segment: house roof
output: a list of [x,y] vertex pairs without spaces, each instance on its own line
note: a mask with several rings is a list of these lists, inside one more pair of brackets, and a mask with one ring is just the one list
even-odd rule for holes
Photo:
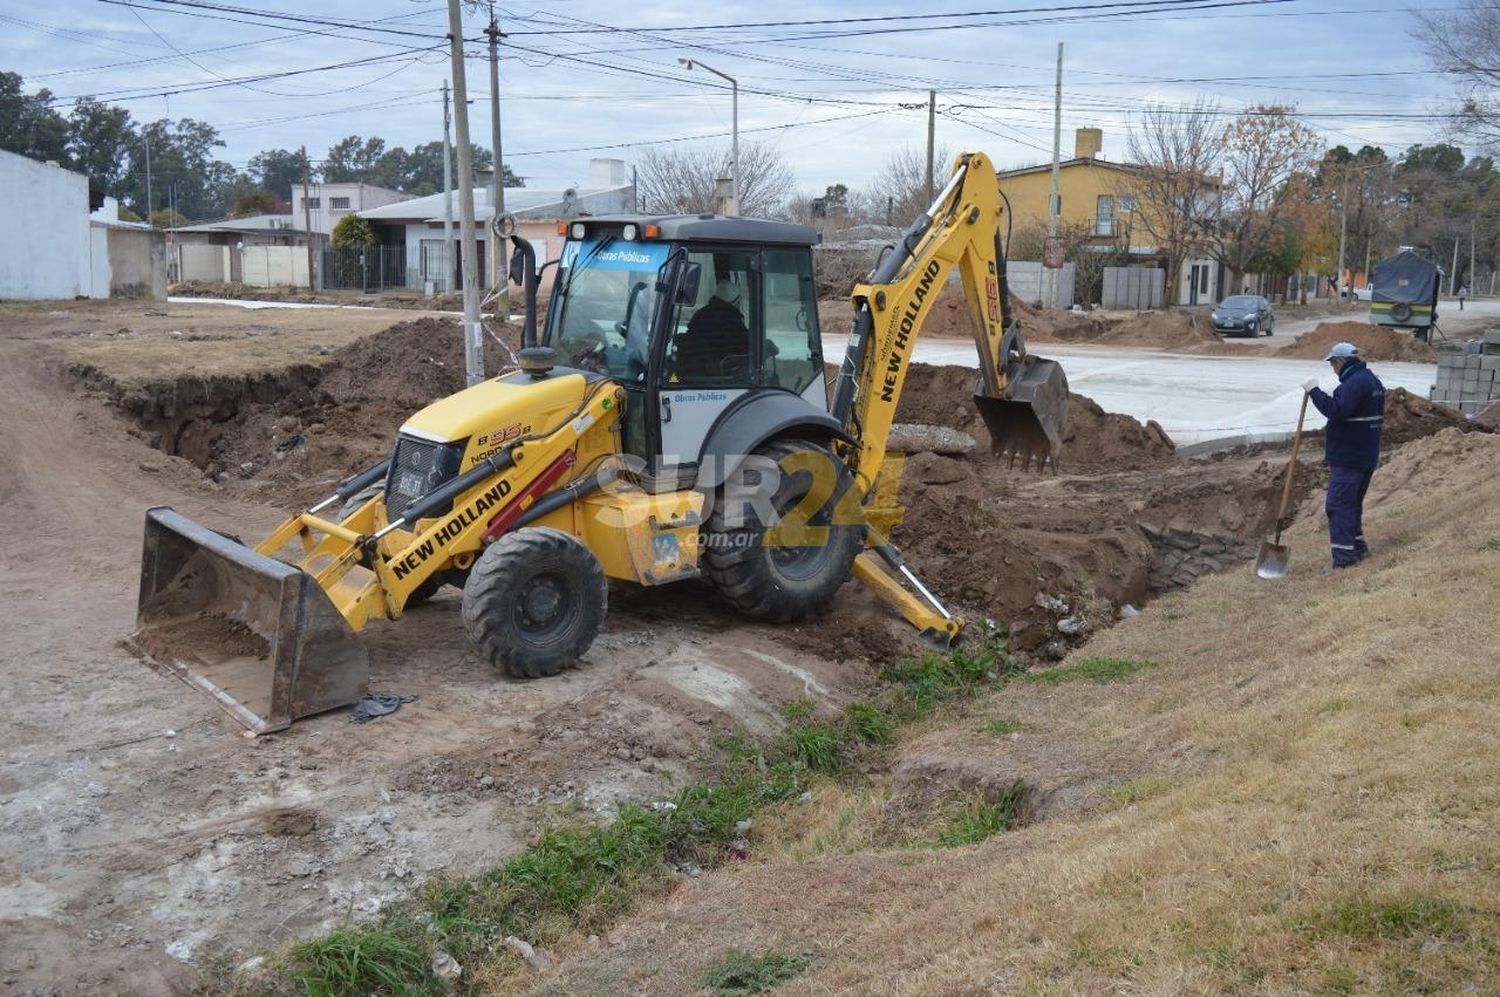
[[[521,219],[564,217],[573,213],[567,210],[567,201],[570,195],[574,201],[601,194],[629,189],[629,184],[613,187],[550,189],[523,187],[506,187],[505,192],[505,211]],[[443,221],[445,194],[439,193],[353,212],[359,216],[372,221],[395,222],[422,222]],[[487,221],[493,214],[489,199],[490,189],[485,187],[473,190],[476,220]],[[453,209],[455,219],[459,216],[456,196]]]
[[[1061,161],[1059,165],[1060,170],[1081,166],[1095,166],[1120,172],[1137,174],[1142,171],[1142,165],[1134,163],[1113,162],[1094,157],[1080,157]],[[997,172],[997,178],[1002,181],[1008,178],[1026,175],[1049,173],[1052,168],[1050,162],[1006,171]],[[1222,187],[1222,177],[1202,177],[1204,184],[1215,188]]]
[[171,231],[178,232],[237,232],[261,234],[286,232],[290,234],[304,234],[305,230],[299,220],[293,214],[261,214],[174,227]]
[[[1078,166],[1095,166],[1125,172],[1137,172],[1141,169],[1137,164],[1113,162],[1094,157],[1081,157],[1060,161],[1059,166],[1060,170]],[[1049,162],[1038,165],[997,172],[997,177],[1002,180],[1012,177],[1038,173],[1049,173],[1053,167]]]

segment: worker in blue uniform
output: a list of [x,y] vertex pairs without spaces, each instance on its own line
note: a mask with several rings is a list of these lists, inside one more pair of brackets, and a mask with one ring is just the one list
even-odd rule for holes
[[1359,356],[1356,345],[1339,341],[1326,356],[1340,382],[1331,395],[1321,390],[1315,377],[1303,383],[1312,404],[1326,417],[1325,461],[1330,469],[1326,506],[1329,524],[1332,570],[1356,566],[1369,552],[1362,524],[1363,502],[1380,455],[1384,412],[1384,386]]

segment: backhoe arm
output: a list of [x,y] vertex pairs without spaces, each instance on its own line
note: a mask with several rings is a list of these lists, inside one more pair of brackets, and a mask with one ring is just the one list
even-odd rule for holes
[[858,445],[849,462],[862,497],[869,495],[884,465],[888,438],[918,338],[938,295],[955,266],[959,269],[980,361],[975,400],[990,430],[994,451],[1041,464],[1056,459],[1066,412],[1067,384],[1059,364],[1027,355],[1019,330],[1009,314],[1000,233],[1001,201],[996,174],[987,156],[967,152],[956,159],[952,175],[932,206],[906,229],[899,245],[881,260],[866,283],[856,285],[851,293],[856,318],[831,409]]
[[900,467],[886,464],[888,440],[919,334],[954,267],[959,268],[980,363],[974,398],[989,430],[993,452],[1055,468],[1068,396],[1066,377],[1058,363],[1028,355],[1018,327],[1009,314],[1000,234],[1001,200],[996,174],[987,156],[969,152],[957,158],[951,177],[931,207],[907,228],[898,246],[880,260],[867,282],[853,287],[854,323],[831,410],[855,444],[843,452],[867,519],[867,550],[854,561],[854,576],[896,609],[931,642],[946,647],[965,627],[914,574],[885,535],[901,516],[896,504]]

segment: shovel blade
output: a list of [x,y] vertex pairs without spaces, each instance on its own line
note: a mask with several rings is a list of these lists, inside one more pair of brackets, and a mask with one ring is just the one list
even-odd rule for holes
[[1290,555],[1289,547],[1262,541],[1256,563],[1256,574],[1263,579],[1273,579],[1282,577],[1287,574]]
[[157,663],[215,699],[236,720],[257,734],[283,729],[299,718],[359,701],[368,683],[368,656],[361,642],[315,579],[299,569],[262,554],[160,506],[147,511],[136,630],[129,641]]

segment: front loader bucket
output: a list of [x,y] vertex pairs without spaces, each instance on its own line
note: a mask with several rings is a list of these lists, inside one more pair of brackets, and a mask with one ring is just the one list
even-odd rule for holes
[[1043,467],[1050,458],[1055,470],[1066,418],[1069,393],[1066,377],[1060,363],[1027,354],[1006,369],[1007,386],[1000,398],[984,395],[982,383],[975,395],[975,401],[990,433],[993,453],[1000,456],[1009,456],[1013,462],[1020,457],[1027,467],[1034,460]]
[[354,703],[364,696],[368,680],[368,657],[363,645],[314,578],[297,568],[261,554],[162,506],[147,510],[136,630],[130,641],[152,659],[210,695],[243,725],[258,734],[283,729],[299,718]]

